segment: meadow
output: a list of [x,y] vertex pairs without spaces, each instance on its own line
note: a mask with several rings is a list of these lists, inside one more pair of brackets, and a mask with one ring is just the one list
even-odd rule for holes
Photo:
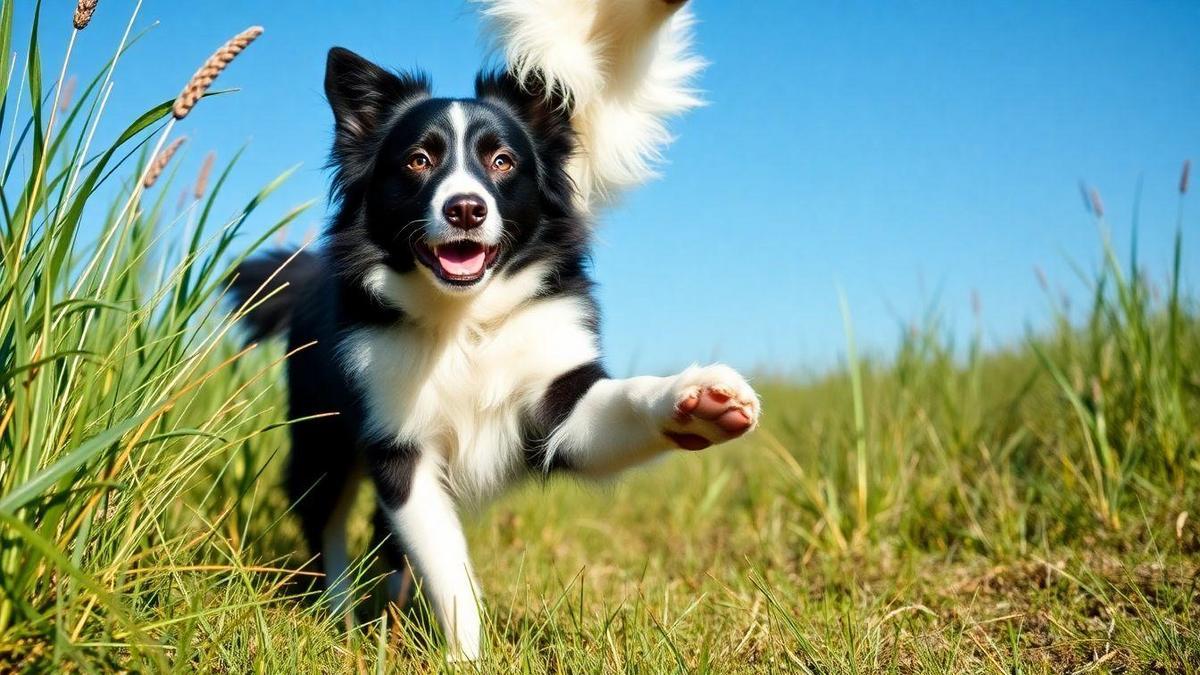
[[[239,192],[235,159],[179,190],[189,177],[172,175],[178,119],[203,114],[210,83],[257,34],[245,33],[217,52],[191,83],[163,83],[163,100],[111,139],[96,134],[113,75],[135,35],[67,96],[70,54],[39,55],[38,30],[67,30],[67,16],[45,9],[29,35],[14,35],[13,2],[3,2],[0,19],[0,140],[4,140],[0,233],[0,672],[428,672],[1184,672],[1200,672],[1200,528],[1200,311],[1182,268],[1184,240],[1197,225],[1187,214],[1187,167],[1180,181],[1178,221],[1137,226],[1175,231],[1175,265],[1163,275],[1141,269],[1135,252],[1114,250],[1100,198],[1090,195],[1098,245],[1078,272],[1092,290],[1086,308],[1069,308],[1047,279],[1048,327],[1003,350],[984,351],[980,337],[955,342],[935,306],[907,329],[893,354],[864,356],[855,350],[852,308],[845,308],[846,359],[825,375],[799,379],[757,374],[766,414],[757,434],[712,452],[677,454],[610,485],[533,481],[472,518],[469,535],[487,603],[487,656],[481,663],[448,666],[420,606],[402,612],[381,602],[380,569],[366,558],[357,570],[361,623],[348,630],[321,610],[300,535],[278,483],[287,444],[279,344],[242,345],[224,292],[235,264],[285,228],[310,206],[260,208],[286,176],[244,197],[244,207],[231,215],[214,208],[218,193]],[[370,495],[363,495],[357,550],[366,550]],[[96,3],[84,1],[72,31],[84,30]]]

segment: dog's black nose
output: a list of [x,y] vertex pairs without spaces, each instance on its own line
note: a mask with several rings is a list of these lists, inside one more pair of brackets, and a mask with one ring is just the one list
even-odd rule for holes
[[482,199],[474,195],[460,194],[448,199],[443,208],[443,213],[448,223],[455,227],[467,230],[475,229],[483,224],[487,215],[487,207]]

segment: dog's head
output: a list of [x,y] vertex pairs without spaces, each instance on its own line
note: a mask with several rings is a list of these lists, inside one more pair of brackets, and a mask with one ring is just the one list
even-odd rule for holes
[[432,98],[428,81],[423,76],[391,73],[347,50],[334,48],[328,56],[325,89],[336,119],[333,159],[335,194],[342,200],[342,228],[354,230],[354,246],[371,248],[373,257],[401,276],[417,275],[442,292],[460,294],[476,292],[507,267],[526,265],[534,250],[558,236],[553,230],[573,218],[572,187],[565,170],[574,142],[565,104],[534,85],[520,83],[505,72],[485,72],[476,79],[476,99]]

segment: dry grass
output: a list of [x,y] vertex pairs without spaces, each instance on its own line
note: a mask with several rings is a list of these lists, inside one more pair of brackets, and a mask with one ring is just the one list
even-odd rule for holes
[[[1197,580],[1200,442],[1200,310],[1180,280],[1185,222],[1181,200],[1174,268],[1161,274],[1117,263],[1097,195],[1093,209],[1100,238],[1089,316],[1074,325],[1060,307],[1047,331],[1005,351],[983,354],[977,341],[955,347],[932,310],[886,359],[857,358],[847,307],[847,367],[803,383],[757,377],[767,416],[756,436],[707,453],[677,453],[610,486],[530,483],[473,518],[469,535],[487,602],[488,651],[484,662],[457,667],[462,672],[1197,672],[1200,668]],[[238,351],[219,300],[229,272],[244,254],[289,225],[304,205],[263,223],[256,242],[236,239],[286,173],[225,222],[210,215],[232,166],[219,168],[172,223],[162,215],[172,173],[152,169],[179,113],[169,99],[93,150],[78,130],[93,127],[111,71],[99,75],[58,112],[66,65],[51,98],[34,84],[6,83],[0,101],[32,100],[31,135],[14,144],[0,225],[0,621],[0,671],[421,672],[449,669],[419,607],[404,615],[379,605],[376,568],[361,569],[362,624],[346,632],[314,601],[299,534],[277,482],[285,439],[279,346]],[[83,212],[109,171],[127,177],[96,229],[82,227]],[[11,47],[12,5],[0,5],[0,72],[11,71]],[[186,115],[220,67],[181,95]],[[146,200],[141,179],[155,172],[164,184],[155,201]],[[353,533],[365,547],[366,522]]]

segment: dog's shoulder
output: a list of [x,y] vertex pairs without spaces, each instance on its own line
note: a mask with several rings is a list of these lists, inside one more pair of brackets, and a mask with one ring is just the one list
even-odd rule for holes
[[[392,438],[436,453],[444,459],[448,476],[464,495],[485,495],[504,485],[522,464],[525,424],[557,377],[599,357],[596,308],[587,283],[546,277],[546,270],[532,266],[507,278],[498,278],[468,305],[419,308],[394,325],[350,327],[343,333],[339,352],[343,368],[361,391],[368,418],[367,435]],[[395,302],[413,301],[412,290],[383,279],[377,287]]]

